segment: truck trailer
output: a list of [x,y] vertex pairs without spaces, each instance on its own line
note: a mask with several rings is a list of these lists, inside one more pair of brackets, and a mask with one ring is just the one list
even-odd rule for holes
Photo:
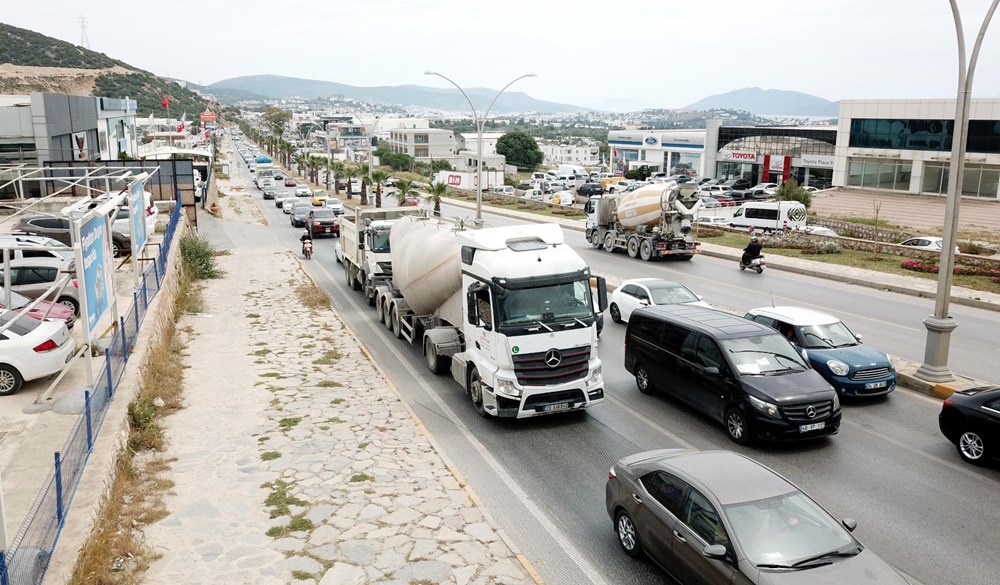
[[561,228],[555,224],[538,224],[485,228],[476,228],[461,221],[425,216],[400,217],[390,231],[391,278],[376,286],[376,317],[397,337],[420,346],[429,369],[436,374],[448,373],[466,392],[479,415],[520,418],[585,409],[604,400],[604,386],[598,348],[597,315],[607,307],[606,283],[599,277],[595,278],[597,302],[593,299],[589,266],[564,240]]
[[591,197],[586,206],[587,216],[586,237],[595,248],[602,248],[607,252],[625,250],[630,257],[638,257],[646,261],[661,257],[673,257],[688,261],[698,252],[697,244],[692,235],[692,224],[695,215],[701,204],[697,185],[666,183],[649,185],[627,193],[617,193]]
[[413,207],[389,208],[357,207],[350,213],[340,216],[340,227],[341,247],[347,284],[355,290],[363,290],[370,306],[374,304],[376,286],[391,277],[390,241],[389,235],[394,223],[401,217],[424,213],[419,208]]

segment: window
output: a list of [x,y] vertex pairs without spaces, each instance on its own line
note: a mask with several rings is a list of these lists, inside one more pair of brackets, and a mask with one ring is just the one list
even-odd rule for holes
[[689,486],[684,481],[664,472],[653,472],[641,478],[640,482],[649,494],[675,516],[680,518],[683,500]]
[[868,189],[904,191],[909,190],[912,167],[911,163],[904,161],[869,158],[853,158],[849,161],[847,186],[862,187]]
[[636,297],[638,296],[638,286],[629,284],[622,289],[622,293],[629,296]]
[[676,355],[680,355],[682,347],[688,337],[697,334],[682,327],[667,323],[661,323],[657,341],[659,346],[667,351]]
[[776,221],[778,218],[778,209],[762,208],[752,208],[752,207],[745,210],[745,217],[748,219],[759,219],[772,221]]
[[690,529],[710,545],[718,544],[729,547],[730,542],[724,526],[718,514],[705,497],[696,491],[692,490],[687,501],[682,520]]
[[697,354],[698,360],[703,367],[715,367],[722,371],[725,366],[725,360],[721,351],[716,343],[711,339],[703,335],[698,337]]
[[998,411],[1000,411],[1000,397],[984,404],[984,407],[987,408]]
[[13,279],[19,285],[37,284],[55,282],[57,275],[58,269],[49,267],[24,267],[22,268],[14,269]]
[[477,325],[492,327],[493,319],[489,290],[484,288],[480,290],[476,293],[476,297],[477,309],[480,323]]

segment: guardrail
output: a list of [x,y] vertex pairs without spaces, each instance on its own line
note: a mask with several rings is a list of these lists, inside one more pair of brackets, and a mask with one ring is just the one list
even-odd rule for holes
[[53,467],[43,484],[28,513],[6,551],[0,551],[0,585],[37,585],[41,583],[65,521],[66,515],[107,412],[123,377],[128,360],[150,303],[159,291],[166,274],[167,262],[183,207],[178,200],[169,219],[162,246],[150,265],[142,274],[142,284],[133,294],[133,302],[128,310],[121,316],[93,388],[85,392],[84,410],[74,425],[62,449],[54,453]]

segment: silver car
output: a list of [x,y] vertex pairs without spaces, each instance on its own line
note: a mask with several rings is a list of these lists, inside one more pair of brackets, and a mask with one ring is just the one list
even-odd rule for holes
[[[61,290],[56,290],[46,296],[46,300],[55,301],[72,309],[75,315],[79,316],[80,306],[75,262],[54,258],[31,258],[20,260],[14,260],[10,261],[11,273],[10,278],[11,290],[30,298],[40,298],[57,282],[68,276],[69,280]],[[2,266],[0,266],[0,283],[4,278]]]

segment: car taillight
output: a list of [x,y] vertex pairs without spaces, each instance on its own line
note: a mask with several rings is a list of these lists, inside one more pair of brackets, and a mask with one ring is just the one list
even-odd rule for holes
[[152,205],[148,207],[147,206],[146,213],[147,211],[147,215],[153,215],[153,207]]
[[612,466],[609,470],[608,475],[608,479],[616,479],[616,475],[614,467]]
[[946,399],[943,403],[943,408],[948,408],[953,406],[953,403],[951,399]]
[[74,288],[78,288],[78,281],[74,279],[72,282]]
[[58,345],[51,339],[50,339],[33,348],[33,351],[40,353],[51,351],[57,349]]

